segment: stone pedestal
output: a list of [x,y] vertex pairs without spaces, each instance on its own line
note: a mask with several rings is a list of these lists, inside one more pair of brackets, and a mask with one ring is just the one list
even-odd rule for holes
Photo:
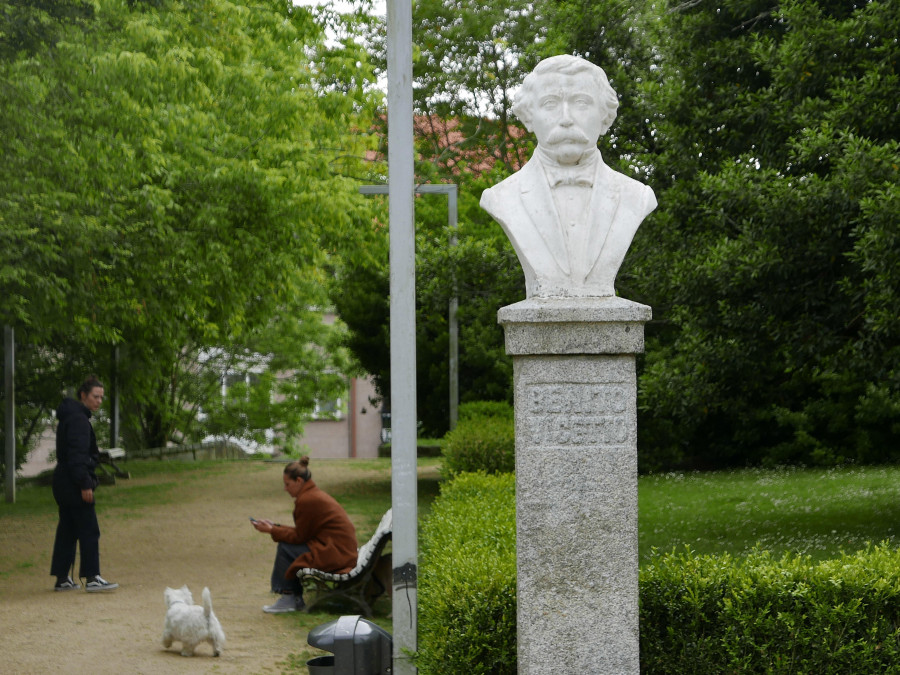
[[516,446],[518,614],[518,673],[542,674],[635,675],[639,674],[636,413],[635,355],[643,351],[643,325],[651,317],[651,308],[616,297],[596,298],[534,298],[499,309],[498,318],[505,330],[506,348],[514,362]]

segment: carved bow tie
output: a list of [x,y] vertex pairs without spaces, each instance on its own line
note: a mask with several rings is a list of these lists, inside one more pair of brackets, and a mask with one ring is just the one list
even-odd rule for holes
[[586,166],[564,167],[554,166],[556,167],[545,167],[549,182],[551,187],[556,187],[562,185],[570,185],[586,187],[592,187],[594,179],[595,169],[593,165]]

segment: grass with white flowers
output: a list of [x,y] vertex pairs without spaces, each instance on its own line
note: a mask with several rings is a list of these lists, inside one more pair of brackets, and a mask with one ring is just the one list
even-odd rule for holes
[[710,473],[672,473],[643,476],[639,479],[639,535],[641,562],[647,562],[653,555],[687,547],[698,553],[729,553],[742,556],[756,547],[778,554],[787,552],[805,554],[818,561],[865,548],[867,542],[897,544],[900,538],[900,466],[869,467],[753,469]]

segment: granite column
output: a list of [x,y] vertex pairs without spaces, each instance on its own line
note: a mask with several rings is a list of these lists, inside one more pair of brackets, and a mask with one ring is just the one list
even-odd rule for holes
[[643,351],[644,324],[651,317],[651,308],[613,296],[588,298],[533,298],[502,308],[497,316],[505,331],[506,349],[514,364],[516,446],[517,533],[518,673],[573,673],[599,675],[639,675],[638,627],[637,438],[635,357]]

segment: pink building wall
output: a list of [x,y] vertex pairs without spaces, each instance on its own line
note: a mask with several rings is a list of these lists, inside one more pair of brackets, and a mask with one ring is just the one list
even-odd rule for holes
[[305,445],[311,458],[378,458],[378,448],[381,442],[381,406],[372,404],[372,400],[377,400],[377,394],[371,380],[367,378],[351,378],[349,385],[349,391],[346,413],[338,419],[314,420],[307,423],[300,442]]

